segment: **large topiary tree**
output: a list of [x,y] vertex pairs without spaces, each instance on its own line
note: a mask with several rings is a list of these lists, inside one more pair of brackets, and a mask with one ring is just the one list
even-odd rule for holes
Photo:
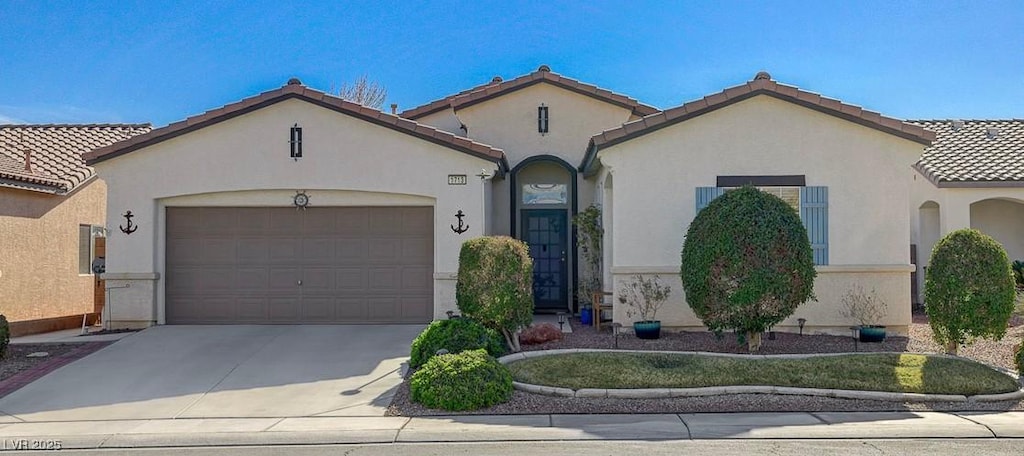
[[925,279],[925,306],[935,340],[946,347],[947,353],[956,354],[958,346],[966,344],[976,338],[1001,339],[1005,334],[1015,303],[1015,282],[1008,257],[1002,246],[991,237],[972,229],[962,229],[950,233],[938,242],[933,250]]
[[693,218],[687,232],[682,251],[681,277],[688,304],[711,331],[734,330],[746,339],[750,352],[759,351],[762,333],[793,314],[797,307],[813,297],[813,286],[816,275],[811,248],[806,230],[794,209],[781,199],[752,187],[743,187],[726,193],[714,200]]
[[457,305],[463,315],[499,331],[512,351],[519,351],[520,347],[517,332],[532,322],[533,308],[533,266],[527,245],[521,241],[505,236],[490,236],[472,239],[464,243],[460,252],[456,294]]

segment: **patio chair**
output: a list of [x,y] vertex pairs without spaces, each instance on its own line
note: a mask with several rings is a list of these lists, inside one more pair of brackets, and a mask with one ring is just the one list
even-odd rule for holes
[[608,299],[607,305],[605,302],[605,297],[611,297],[614,293],[606,291],[597,291],[592,293],[592,305],[594,313],[593,318],[594,328],[600,332],[602,319],[602,310],[608,310],[613,312],[614,306],[611,299]]

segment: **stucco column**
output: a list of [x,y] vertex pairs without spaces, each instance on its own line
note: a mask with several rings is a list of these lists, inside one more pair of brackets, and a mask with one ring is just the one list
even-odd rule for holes
[[971,227],[970,214],[970,204],[950,199],[945,205],[941,205],[939,213],[940,218],[941,236],[944,236],[955,230]]

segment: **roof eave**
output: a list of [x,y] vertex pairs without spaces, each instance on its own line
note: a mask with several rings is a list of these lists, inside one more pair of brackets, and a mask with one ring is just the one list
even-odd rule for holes
[[939,180],[936,185],[940,188],[1024,188],[1024,181],[1019,180],[1013,181],[982,181],[978,180],[972,181],[961,181]]
[[[497,163],[507,169],[507,163],[503,151],[489,146],[494,155],[447,142],[434,136],[407,129],[395,127],[395,123],[348,109],[340,108],[338,103],[346,103],[339,99],[329,98],[325,95],[319,98],[307,96],[301,91],[285,89],[282,93],[274,95],[272,91],[252,97],[258,101],[249,106],[234,110],[228,110],[223,107],[206,113],[224,110],[225,112],[204,120],[197,119],[201,114],[117,143],[83,154],[86,164],[91,166],[136,150],[152,146],[159,143],[266,107],[290,99],[299,99],[342,114],[347,115],[437,144],[447,148],[454,149],[485,160]],[[412,122],[394,115],[395,119]]]

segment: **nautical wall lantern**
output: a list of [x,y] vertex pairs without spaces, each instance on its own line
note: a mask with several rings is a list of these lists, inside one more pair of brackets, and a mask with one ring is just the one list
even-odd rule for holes
[[291,126],[289,143],[290,145],[290,157],[296,161],[302,157],[302,128],[296,122],[292,128]]

